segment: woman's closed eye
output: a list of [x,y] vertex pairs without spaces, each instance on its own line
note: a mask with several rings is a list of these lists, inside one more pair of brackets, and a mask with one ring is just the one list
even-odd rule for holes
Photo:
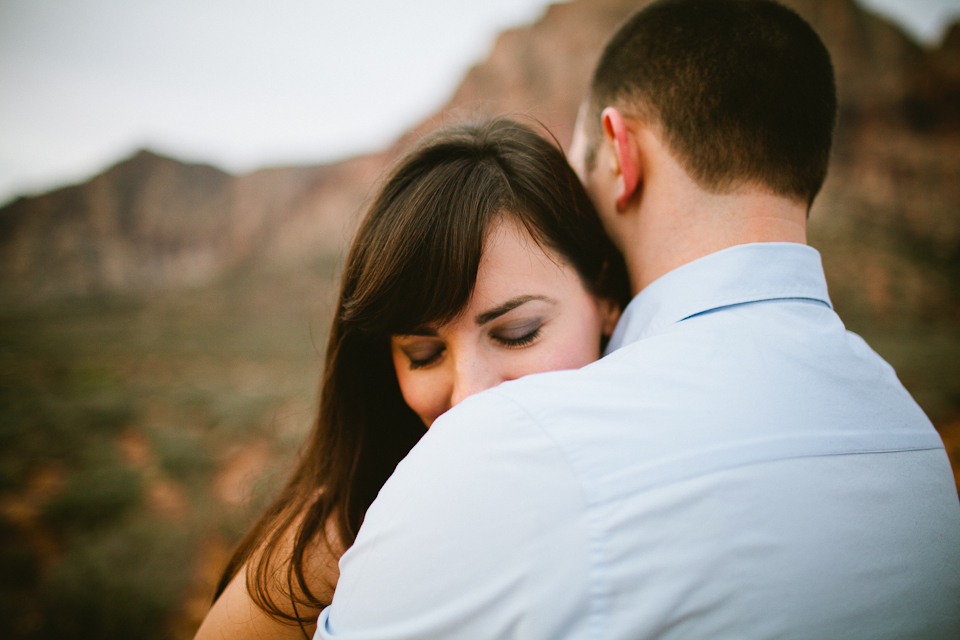
[[409,368],[412,370],[428,367],[438,361],[445,350],[443,343],[438,341],[429,341],[421,343],[417,343],[401,347],[401,350],[409,361]]
[[522,347],[533,343],[540,335],[544,322],[539,318],[505,324],[497,327],[490,332],[490,338],[507,347]]

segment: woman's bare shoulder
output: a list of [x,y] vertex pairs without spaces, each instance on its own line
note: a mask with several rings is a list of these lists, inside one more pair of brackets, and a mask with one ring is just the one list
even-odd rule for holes
[[[248,568],[260,562],[262,555],[258,552],[237,573],[211,608],[195,636],[195,640],[252,640],[256,639],[277,640],[300,640],[313,637],[320,609],[297,603],[297,615],[311,619],[301,627],[295,622],[275,617],[260,607],[248,590]],[[304,555],[304,577],[314,599],[324,602],[331,601],[339,575],[338,561],[342,551],[333,526],[327,525],[328,541],[317,541],[311,544]],[[292,613],[293,609],[286,581],[286,565],[275,567],[281,570],[270,574],[283,576],[282,581],[276,580],[264,586],[273,601],[285,611]],[[289,528],[277,549],[276,558],[289,559],[297,526]],[[298,602],[303,602],[303,594],[293,579]]]
[[245,567],[233,579],[211,608],[195,636],[195,640],[252,640],[256,639],[275,640],[303,640],[305,631],[310,638],[315,630],[315,624],[309,625],[305,624],[303,631],[299,626],[274,618],[256,605],[246,589]]

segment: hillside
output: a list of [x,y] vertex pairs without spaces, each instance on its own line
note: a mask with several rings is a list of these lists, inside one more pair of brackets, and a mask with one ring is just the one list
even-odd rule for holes
[[[0,300],[23,302],[108,292],[129,292],[207,283],[245,266],[289,262],[342,250],[383,168],[407,143],[441,123],[503,112],[542,121],[565,145],[593,63],[607,35],[638,3],[621,0],[581,0],[552,6],[536,24],[502,33],[487,60],[470,69],[447,105],[384,153],[325,166],[274,168],[234,177],[209,166],[186,164],[143,151],[85,183],[34,197],[18,199],[0,210]],[[910,265],[843,265],[857,282],[844,280],[845,294],[881,318],[905,310],[889,308],[906,304],[910,315],[952,314],[957,292],[942,279],[956,280],[960,247],[960,28],[955,26],[938,50],[924,50],[888,22],[862,11],[851,0],[790,0],[790,4],[819,30],[834,58],[841,101],[840,118],[830,179],[811,216],[814,241],[840,235],[878,245],[894,244],[897,255],[908,253]],[[898,299],[903,278],[911,282],[906,302]],[[862,275],[883,272],[879,279]]]

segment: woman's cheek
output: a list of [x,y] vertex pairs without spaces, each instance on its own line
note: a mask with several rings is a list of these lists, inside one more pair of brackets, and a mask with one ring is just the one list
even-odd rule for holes
[[[556,336],[557,340],[550,352],[554,356],[551,369],[577,369],[597,360],[600,355],[600,347],[602,328],[599,316],[594,307],[589,307],[582,313],[572,318],[562,326]],[[560,342],[564,346],[557,346]]]
[[398,372],[398,380],[403,398],[407,404],[421,419],[428,428],[436,418],[445,411],[443,399],[442,382],[434,371],[414,370],[409,370],[402,372]]

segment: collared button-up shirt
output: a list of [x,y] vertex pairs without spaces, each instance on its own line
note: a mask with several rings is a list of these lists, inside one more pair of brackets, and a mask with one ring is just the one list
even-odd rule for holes
[[316,639],[495,638],[567,639],[718,638],[960,638],[960,505],[947,457],[937,433],[888,365],[857,336],[848,332],[830,306],[818,252],[803,245],[775,243],[734,246],[669,272],[640,293],[627,308],[611,342],[612,354],[580,370],[532,375],[471,397],[441,417],[399,466],[369,510],[355,543],[341,559],[341,576],[333,602],[320,616]]

